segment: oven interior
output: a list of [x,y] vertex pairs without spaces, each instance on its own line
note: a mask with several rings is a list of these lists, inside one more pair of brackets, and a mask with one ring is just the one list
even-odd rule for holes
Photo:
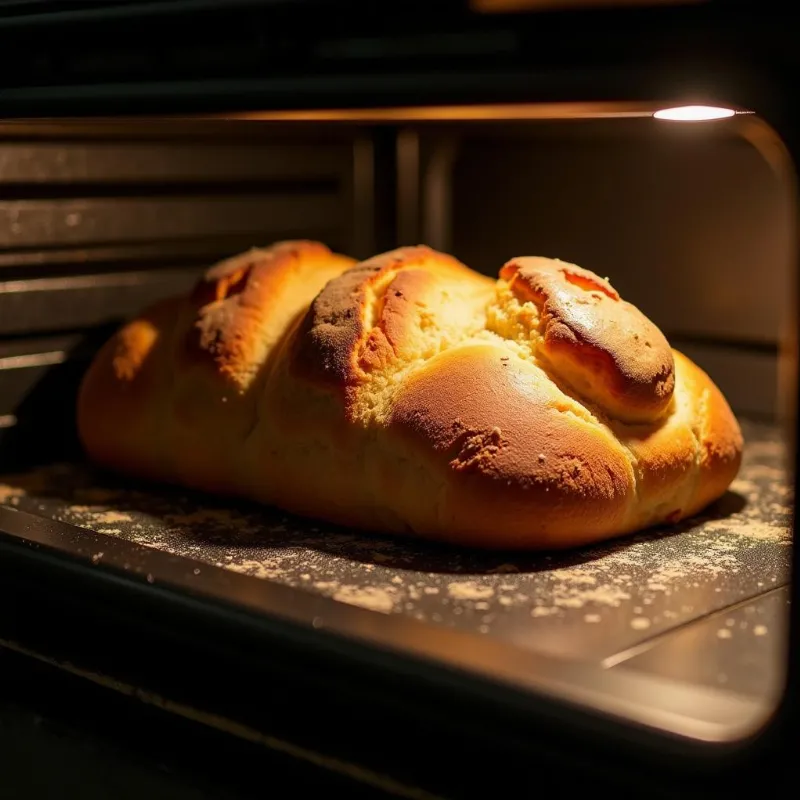
[[[423,648],[430,660],[494,675],[509,684],[569,695],[571,701],[695,742],[739,742],[765,726],[781,703],[786,675],[792,547],[793,450],[782,409],[786,332],[793,323],[796,199],[791,164],[776,134],[754,114],[692,125],[655,120],[649,110],[576,114],[566,109],[540,114],[519,109],[497,114],[322,115],[318,120],[254,114],[211,118],[14,122],[0,126],[0,403],[0,528],[5,556],[23,540],[51,553],[63,549],[95,571],[125,574],[146,590],[166,584],[210,597],[234,574],[239,597],[254,601],[263,585],[284,587],[272,611],[315,629],[347,628],[379,649]],[[747,445],[741,474],[725,496],[695,520],[587,549],[559,554],[478,553],[346,531],[274,511],[104,474],[84,462],[75,438],[73,418],[77,382],[96,348],[119,322],[156,298],[187,290],[207,265],[242,250],[286,238],[312,238],[360,259],[402,244],[427,243],[490,275],[516,254],[547,255],[575,262],[605,276],[660,326],[675,347],[690,356],[716,380],[742,422]],[[618,693],[615,706],[601,700],[603,680]],[[493,646],[505,655],[478,662],[475,654]],[[538,684],[537,670],[571,685]]]

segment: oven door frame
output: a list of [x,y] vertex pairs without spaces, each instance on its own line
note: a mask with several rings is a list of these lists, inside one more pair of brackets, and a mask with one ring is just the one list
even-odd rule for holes
[[[521,656],[496,649],[492,654],[473,641],[476,673],[467,675],[447,660],[451,632],[438,631],[426,640],[410,621],[394,620],[383,630],[404,638],[415,657],[401,656],[373,630],[366,612],[319,598],[284,595],[294,618],[273,606],[274,598],[290,589],[268,586],[250,577],[207,572],[217,599],[180,577],[187,566],[168,556],[128,543],[102,541],[103,564],[92,564],[90,552],[98,546],[97,534],[48,521],[34,523],[19,512],[0,510],[0,563],[7,606],[2,617],[10,642],[59,662],[85,660],[82,670],[103,672],[103,654],[74,617],[59,613],[59,598],[68,590],[85,618],[115,625],[131,641],[146,642],[157,606],[178,628],[193,618],[194,643],[209,660],[236,666],[231,678],[247,667],[247,659],[222,659],[220,641],[203,641],[203,619],[225,619],[236,636],[227,652],[272,642],[301,657],[302,665],[340,664],[334,674],[353,676],[358,691],[373,688],[369,703],[389,702],[378,688],[404,686],[403,703],[392,703],[392,713],[407,717],[413,730],[414,708],[425,710],[447,698],[442,730],[460,728],[463,741],[484,742],[510,770],[510,753],[517,753],[525,764],[533,746],[558,754],[553,761],[568,765],[578,743],[601,773],[606,758],[624,773],[629,760],[662,767],[676,780],[707,774],[715,786],[735,787],[767,763],[788,770],[791,759],[783,755],[799,731],[795,697],[800,680],[800,611],[793,582],[787,690],[774,717],[760,736],[728,745],[699,746],[674,736],[619,722],[614,707],[563,691],[565,665],[537,662],[538,674],[552,676],[552,685],[517,690],[508,672]],[[800,120],[793,97],[787,26],[767,14],[752,16],[752,5],[742,4],[726,18],[713,2],[708,8],[606,14],[609,38],[588,35],[602,21],[598,13],[535,15],[510,23],[491,19],[453,18],[470,30],[517,31],[517,46],[502,56],[462,59],[450,70],[439,70],[442,54],[413,69],[401,59],[379,74],[351,66],[329,75],[313,72],[193,80],[104,82],[97,78],[53,87],[31,79],[0,90],[0,117],[17,121],[64,117],[93,117],[130,125],[130,118],[158,114],[233,116],[250,112],[387,108],[473,107],[480,104],[621,103],[715,101],[754,111],[771,126],[792,164],[800,159]],[[796,376],[796,342],[788,342],[787,426],[794,476],[797,472],[794,417],[800,402]],[[136,657],[130,646],[124,660],[158,684],[157,663]],[[76,22],[74,51],[96,39],[98,29]],[[581,30],[585,51],[559,47],[570,30]],[[625,703],[609,674],[600,694]],[[503,720],[488,733],[477,720]],[[652,697],[667,696],[663,686],[650,685]],[[214,27],[214,19],[204,17],[196,31]],[[419,707],[408,698],[425,686]],[[93,21],[109,32],[120,22]],[[35,29],[18,26],[21,42]],[[525,45],[538,40],[544,44],[535,52]],[[321,631],[313,626],[318,617],[326,621]],[[790,290],[797,308],[797,280]],[[143,565],[136,575],[125,563]],[[168,22],[158,35],[170,36]],[[391,39],[383,29],[371,33]],[[406,30],[414,20],[401,18]]]

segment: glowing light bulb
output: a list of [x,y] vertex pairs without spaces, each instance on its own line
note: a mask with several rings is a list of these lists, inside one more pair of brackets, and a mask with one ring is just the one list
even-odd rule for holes
[[736,111],[729,108],[699,105],[688,105],[683,106],[661,109],[655,112],[653,116],[658,119],[674,121],[694,122],[721,119],[731,117],[735,115]]

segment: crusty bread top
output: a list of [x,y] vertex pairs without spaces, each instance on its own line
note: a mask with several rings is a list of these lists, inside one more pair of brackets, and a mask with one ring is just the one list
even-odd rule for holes
[[661,331],[634,306],[622,300],[610,283],[591,272],[561,260],[537,257],[515,258],[504,264],[497,282],[471,270],[454,258],[423,246],[401,248],[369,259],[331,280],[313,301],[296,336],[293,357],[295,369],[313,383],[342,388],[358,386],[352,401],[376,407],[384,404],[365,394],[365,384],[384,383],[380,393],[385,395],[386,379],[396,383],[400,374],[453,344],[496,337],[512,342],[554,381],[602,416],[632,424],[655,423],[670,408],[675,382],[673,352]]
[[[209,362],[220,376],[239,392],[245,389],[277,340],[283,336],[298,307],[304,311],[308,290],[303,275],[318,272],[332,277],[356,263],[353,259],[334,254],[324,245],[318,242],[298,240],[279,242],[267,248],[256,248],[216,264],[197,283],[191,296],[188,312],[192,318],[182,350],[178,356],[179,368]],[[301,302],[293,302],[295,295]]]
[[605,280],[591,272],[568,262],[538,257],[512,259],[500,270],[501,279],[506,281],[513,295],[522,303],[531,302],[535,308],[535,317],[529,320],[529,333],[542,358],[548,361],[553,371],[588,400],[603,409],[610,417],[632,422],[650,422],[661,416],[668,408],[674,389],[674,362],[670,346],[663,334],[638,308],[622,300],[616,290]]
[[471,324],[469,297],[479,297],[485,304],[495,283],[471,270],[454,258],[421,245],[401,248],[379,255],[363,262],[327,284],[311,305],[298,337],[297,364],[307,378],[329,385],[345,385],[362,382],[370,375],[389,366],[403,366],[397,361],[408,361],[431,355],[427,351],[433,344],[425,334],[433,330],[438,335],[450,326],[459,339],[468,333]]
[[278,345],[326,282],[356,264],[354,259],[333,253],[319,242],[283,241],[266,248],[257,248],[215,265],[200,278],[191,294],[162,301],[122,327],[103,347],[84,377],[78,399],[78,429],[85,447],[98,461],[150,478],[164,478],[211,490],[231,490],[237,481],[236,451],[228,443],[242,441],[255,424],[259,397]]

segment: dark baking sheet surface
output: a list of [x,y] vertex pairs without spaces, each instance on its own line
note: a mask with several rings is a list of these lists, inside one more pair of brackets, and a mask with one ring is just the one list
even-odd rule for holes
[[[488,634],[542,653],[583,658],[611,667],[626,666],[719,685],[750,694],[772,693],[780,672],[783,620],[786,603],[772,602],[770,624],[717,621],[714,615],[789,584],[791,554],[791,489],[783,463],[784,449],[779,430],[761,423],[744,423],[746,446],[742,471],[729,492],[700,518],[674,527],[567,554],[486,554],[351,532],[288,516],[266,508],[199,497],[185,491],[135,485],[84,466],[57,464],[26,473],[0,477],[0,503],[176,554],[319,594],[385,614],[403,614],[426,622]],[[734,646],[744,651],[737,658],[750,667],[729,674],[705,664],[692,672],[681,657],[675,670],[662,666],[670,660],[658,656],[665,644],[692,629],[694,642],[710,637],[730,655]]]

